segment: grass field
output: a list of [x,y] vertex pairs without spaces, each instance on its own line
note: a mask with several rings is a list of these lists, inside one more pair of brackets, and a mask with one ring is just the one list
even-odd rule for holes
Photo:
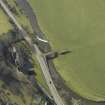
[[72,50],[72,53],[68,55],[60,57],[60,58],[55,61],[56,66],[58,71],[64,79],[69,87],[82,96],[91,100],[98,101],[105,101],[105,49],[105,1],[103,0],[51,0],[32,0],[28,1],[30,2],[36,13],[40,26],[42,30],[46,35],[50,41],[53,48],[56,49],[60,50],[64,49],[68,49]]
[[12,27],[8,21],[8,19],[1,9],[0,7],[0,35],[7,32],[11,29],[12,29]]

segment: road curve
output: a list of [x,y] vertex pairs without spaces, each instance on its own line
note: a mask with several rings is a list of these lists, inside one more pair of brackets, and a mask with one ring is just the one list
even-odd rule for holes
[[13,22],[22,34],[24,38],[30,47],[33,53],[34,54],[35,54],[39,63],[41,67],[41,69],[43,73],[47,84],[49,88],[54,100],[57,105],[64,105],[64,103],[58,93],[54,85],[53,81],[49,72],[49,69],[47,63],[46,58],[35,43],[34,45],[31,39],[26,32],[19,24],[15,18],[12,14],[11,12],[6,5],[2,0],[0,0],[0,4],[3,9],[5,12]]

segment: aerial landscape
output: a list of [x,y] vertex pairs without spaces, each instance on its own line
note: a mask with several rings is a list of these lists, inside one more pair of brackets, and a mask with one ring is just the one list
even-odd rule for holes
[[0,0],[0,105],[105,105],[105,54],[105,1],[103,0]]

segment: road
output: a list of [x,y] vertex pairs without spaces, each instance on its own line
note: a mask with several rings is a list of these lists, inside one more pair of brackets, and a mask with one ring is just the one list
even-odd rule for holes
[[33,44],[32,40],[31,39],[26,32],[19,24],[15,18],[12,14],[11,12],[6,5],[2,0],[0,0],[0,4],[3,9],[5,12],[13,22],[22,34],[24,38],[30,47],[33,53],[34,54],[35,54],[39,63],[41,67],[41,69],[43,73],[47,84],[49,88],[54,100],[57,105],[64,105],[64,103],[58,93],[56,89],[50,74],[49,72],[49,68],[48,67],[46,58],[42,52],[40,50],[36,44]]

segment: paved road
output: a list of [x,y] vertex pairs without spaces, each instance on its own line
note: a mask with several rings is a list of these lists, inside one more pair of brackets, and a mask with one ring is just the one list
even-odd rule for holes
[[48,86],[50,90],[56,104],[59,105],[64,105],[64,104],[55,87],[50,74],[49,71],[49,69],[47,63],[46,58],[39,49],[37,45],[32,43],[32,41],[26,32],[19,24],[15,18],[12,14],[11,12],[2,0],[0,0],[0,4],[1,6],[9,17],[13,22],[22,34],[24,38],[32,50],[33,54],[35,54],[39,63],[40,63],[41,68],[45,78]]

